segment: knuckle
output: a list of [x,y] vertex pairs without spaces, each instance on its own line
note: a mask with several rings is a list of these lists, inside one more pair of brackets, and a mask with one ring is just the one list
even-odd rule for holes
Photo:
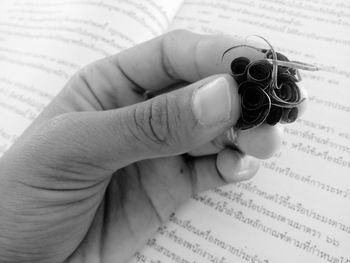
[[136,108],[136,113],[134,119],[139,131],[143,134],[141,136],[151,143],[157,145],[161,147],[168,146],[176,147],[177,146],[181,146],[180,130],[181,132],[180,123],[180,113],[177,101],[175,96],[170,94],[165,94],[161,96],[156,97],[149,101],[149,105],[145,107]]
[[184,40],[194,38],[192,37],[196,34],[187,30],[181,29],[176,29],[164,35],[162,39],[161,45],[162,63],[165,73],[167,74],[169,78],[173,79],[177,79],[179,78],[178,73],[175,69],[177,65],[173,65],[175,60],[173,55],[177,53],[173,51],[175,47],[175,50],[178,46],[182,46],[184,41]]
[[147,119],[148,125],[150,129],[152,136],[158,141],[165,144],[169,141],[171,140],[170,135],[171,131],[169,127],[170,124],[168,110],[169,105],[167,104],[169,103],[168,99],[163,99],[169,97],[165,95],[162,99],[157,98],[156,98],[150,102],[149,113]]
[[[202,78],[199,70],[200,68],[198,64],[199,59],[203,56],[203,53],[198,52],[199,48],[198,47],[203,40],[203,37],[197,34],[183,29],[179,29],[170,32],[164,36],[161,49],[162,51],[162,61],[164,70],[170,78],[175,79],[183,78],[186,76],[192,80],[197,80]],[[194,71],[196,75],[195,77],[187,73],[183,66],[183,62],[178,57],[178,53],[182,56],[187,60],[194,63]]]
[[84,79],[85,79],[87,68],[91,66],[88,65],[80,69],[72,75],[73,76],[69,79],[68,86],[75,87],[77,83],[81,83],[83,78]]

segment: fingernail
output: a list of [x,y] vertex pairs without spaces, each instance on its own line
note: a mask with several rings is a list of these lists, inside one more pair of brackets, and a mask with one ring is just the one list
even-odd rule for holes
[[221,76],[200,87],[194,92],[193,103],[193,111],[195,115],[199,122],[206,126],[210,126],[226,121],[230,118],[231,108],[231,99],[230,84],[227,78]]
[[258,159],[251,156],[249,156],[245,155],[241,160],[241,166],[239,171],[237,174],[237,178],[239,178],[241,180],[245,180],[250,179],[258,170],[260,165]]

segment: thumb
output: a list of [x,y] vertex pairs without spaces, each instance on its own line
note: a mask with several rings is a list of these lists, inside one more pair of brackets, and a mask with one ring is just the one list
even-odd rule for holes
[[83,163],[90,163],[112,169],[117,169],[133,162],[144,159],[182,154],[198,147],[210,141],[230,128],[238,120],[240,113],[239,98],[235,81],[227,73],[206,78],[178,90],[160,95],[146,101],[121,108],[107,111],[69,113],[56,117],[49,126],[49,131],[41,130],[46,136],[40,136],[43,144],[46,139],[50,142],[51,159],[54,155],[60,155],[55,160],[69,159],[64,162],[72,160],[76,161],[83,158]]
[[122,159],[128,163],[148,158],[182,154],[198,147],[210,141],[221,134],[232,126],[237,120],[240,114],[239,97],[237,91],[236,84],[231,76],[223,74],[210,77],[192,84],[184,88],[157,96],[147,101],[124,108],[116,110],[112,113],[112,117],[115,121],[110,122],[110,119],[102,118],[102,121],[107,121],[103,125],[104,127],[113,126],[119,127],[119,132],[113,135],[116,145],[116,149],[122,150],[123,159],[119,155],[118,160]]

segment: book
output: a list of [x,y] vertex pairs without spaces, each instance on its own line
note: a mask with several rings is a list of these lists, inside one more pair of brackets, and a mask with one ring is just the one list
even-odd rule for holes
[[270,159],[261,162],[261,169],[252,180],[218,188],[196,195],[177,211],[172,214],[168,223],[160,228],[155,236],[149,239],[143,250],[136,252],[130,263],[145,262],[151,263],[166,262],[250,262],[254,263],[297,262],[315,262],[350,263],[350,93],[348,89],[350,84],[350,4],[344,0],[287,0],[283,1],[251,0],[176,0],[172,1],[76,0],[1,0],[0,5],[0,156],[4,153],[60,90],[72,75],[83,66],[97,59],[110,55],[171,30],[181,28],[205,34],[225,34],[244,39],[248,35],[261,35],[270,41],[277,50],[292,59],[315,64],[323,70],[316,73],[302,71],[302,84],[310,94],[307,112],[295,123],[283,126],[285,135],[282,148]]

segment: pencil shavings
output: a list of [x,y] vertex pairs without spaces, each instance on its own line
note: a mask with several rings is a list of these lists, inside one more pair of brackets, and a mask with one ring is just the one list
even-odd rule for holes
[[260,60],[252,61],[245,57],[239,57],[234,59],[231,63],[230,67],[232,76],[239,85],[238,92],[241,97],[241,116],[238,121],[235,128],[245,130],[254,128],[264,123],[271,125],[279,123],[293,123],[298,117],[298,105],[306,99],[301,96],[300,90],[297,84],[301,79],[298,69],[315,71],[319,69],[315,66],[300,62],[291,61],[284,55],[275,51],[267,40],[259,36],[256,36],[262,39],[269,45],[270,49],[261,49],[248,45],[241,45],[230,48],[223,53],[223,58],[227,52],[235,48],[244,47],[252,48],[263,53],[265,58]]

